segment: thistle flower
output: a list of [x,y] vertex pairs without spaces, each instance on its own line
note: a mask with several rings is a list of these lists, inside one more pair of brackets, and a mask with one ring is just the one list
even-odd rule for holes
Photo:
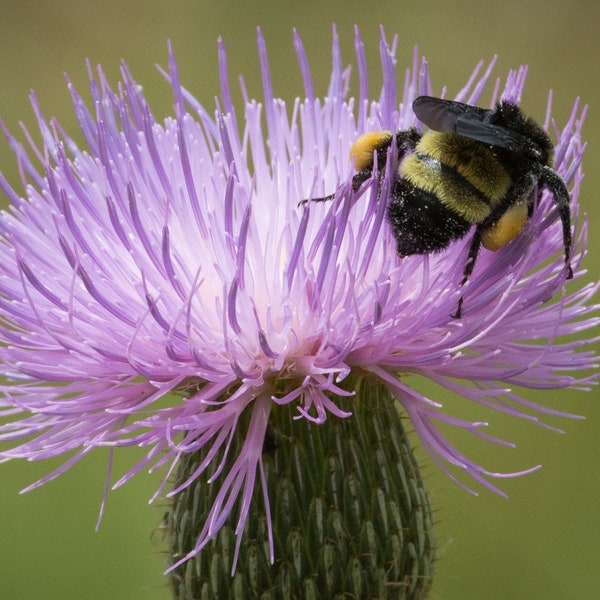
[[[358,99],[349,99],[350,73],[343,68],[335,35],[331,79],[325,99],[317,98],[300,38],[294,35],[306,96],[289,107],[274,96],[263,37],[258,37],[264,93],[262,104],[247,97],[242,116],[232,106],[225,51],[220,41],[221,96],[212,115],[180,84],[173,54],[167,76],[175,96],[175,116],[158,123],[125,65],[117,91],[111,89],[101,69],[90,74],[92,107],[69,86],[87,149],[78,147],[56,121],[47,121],[32,97],[44,147],[31,144],[34,158],[7,132],[22,169],[26,193],[22,198],[2,177],[0,182],[11,204],[0,219],[0,350],[3,459],[39,460],[70,453],[63,466],[27,488],[32,489],[60,475],[96,447],[146,447],[146,457],[112,485],[117,488],[141,471],[167,466],[163,485],[175,478],[169,497],[207,503],[197,530],[185,532],[187,550],[173,557],[172,571],[210,545],[225,526],[233,523],[236,542],[226,553],[235,572],[242,541],[256,522],[248,516],[261,505],[268,560],[275,560],[275,540],[280,538],[281,496],[274,506],[271,488],[283,474],[269,458],[271,444],[286,451],[291,426],[295,436],[309,436],[331,424],[350,422],[381,395],[394,399],[435,461],[453,479],[472,492],[468,479],[500,494],[492,479],[527,474],[538,466],[507,474],[491,472],[454,448],[436,424],[454,427],[506,447],[511,443],[485,435],[486,422],[462,420],[444,411],[443,397],[428,398],[412,387],[410,374],[419,375],[477,405],[543,425],[537,414],[573,416],[531,403],[514,388],[586,388],[595,380],[593,356],[585,340],[560,339],[598,324],[590,300],[598,285],[565,285],[561,228],[549,194],[545,193],[522,235],[496,253],[482,252],[468,285],[460,287],[469,241],[459,241],[441,254],[399,258],[375,184],[353,192],[348,148],[359,133],[376,129],[402,130],[417,124],[410,108],[415,96],[432,93],[426,63],[415,56],[401,98],[397,98],[394,47],[380,39],[383,87],[372,102],[361,40],[357,31]],[[581,277],[587,230],[578,202],[584,147],[579,134],[585,112],[576,103],[567,124],[559,129],[547,114],[545,125],[557,138],[555,167],[570,187],[575,234],[572,264],[575,280]],[[496,84],[494,95],[519,103],[525,81],[524,66]],[[481,63],[456,99],[478,104],[494,62],[482,73]],[[301,200],[326,195],[337,189],[335,201],[298,206]],[[181,519],[188,509],[175,504],[173,526],[183,537]],[[466,307],[461,320],[451,318],[461,293]],[[299,502],[305,488],[295,482]],[[390,188],[390,172],[380,186]]]

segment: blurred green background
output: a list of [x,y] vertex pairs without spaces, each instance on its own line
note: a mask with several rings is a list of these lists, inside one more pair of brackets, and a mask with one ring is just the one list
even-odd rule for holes
[[[398,72],[401,81],[416,43],[428,59],[435,91],[447,84],[451,96],[463,85],[478,59],[500,55],[495,75],[504,77],[508,68],[530,64],[524,107],[542,121],[549,87],[555,91],[554,116],[563,123],[577,95],[591,107],[584,131],[589,144],[581,201],[590,218],[589,280],[600,278],[598,263],[600,218],[599,189],[600,80],[598,75],[600,6],[597,2],[466,1],[459,4],[434,0],[419,3],[398,1],[256,2],[161,0],[3,0],[0,4],[0,117],[15,134],[22,119],[33,130],[34,120],[28,102],[29,89],[35,89],[45,115],[56,115],[68,132],[75,132],[75,123],[63,75],[66,71],[85,97],[87,81],[85,59],[102,64],[112,83],[117,83],[119,60],[125,59],[159,118],[171,113],[169,88],[153,66],[167,63],[166,40],[172,39],[184,84],[212,111],[214,95],[219,93],[216,39],[222,35],[227,46],[232,87],[238,74],[243,73],[251,95],[260,97],[255,26],[260,25],[266,38],[276,94],[290,102],[302,89],[292,43],[292,27],[299,29],[312,67],[317,94],[325,94],[329,73],[332,22],[337,24],[346,63],[353,62],[353,26],[358,23],[366,48],[374,89],[379,77],[378,56],[379,24],[383,24],[389,37],[398,32]],[[542,462],[545,468],[531,476],[499,482],[510,497],[506,500],[484,491],[476,498],[456,487],[424,456],[424,470],[436,512],[440,555],[432,599],[587,599],[598,598],[600,549],[600,409],[597,390],[590,393],[527,394],[531,398],[589,417],[584,421],[550,420],[553,425],[567,429],[565,436],[511,420],[496,419],[490,433],[510,438],[519,448],[510,450],[461,439],[461,448],[493,470],[516,470]],[[165,508],[146,504],[160,478],[139,476],[111,495],[100,532],[93,531],[103,491],[107,453],[98,452],[57,480],[21,497],[17,492],[59,464],[8,463],[0,466],[0,597],[12,600],[57,599],[167,600],[170,596],[162,572],[164,546],[157,528]],[[18,181],[15,162],[5,142],[0,143],[0,169],[14,182]],[[140,456],[133,450],[118,454],[114,473],[120,474]]]

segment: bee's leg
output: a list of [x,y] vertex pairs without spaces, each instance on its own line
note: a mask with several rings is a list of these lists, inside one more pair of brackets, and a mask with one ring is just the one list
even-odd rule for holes
[[[463,272],[463,278],[460,285],[464,286],[469,279],[474,269],[476,261],[481,245],[481,240],[482,236],[480,227],[476,227],[472,240],[468,255],[468,259]],[[459,299],[456,312],[451,315],[453,318],[460,319],[462,314],[463,296],[461,295]]]
[[372,176],[373,171],[372,167],[359,172],[354,175],[352,179],[352,189],[354,192],[358,190],[362,184],[366,181]]
[[330,201],[334,199],[335,195],[335,193],[322,197],[310,198],[306,198],[299,201],[298,206],[303,206],[310,202],[321,202]]
[[568,190],[562,178],[552,168],[545,166],[540,179],[540,184],[546,187],[553,193],[554,201],[557,206],[562,225],[564,249],[564,261],[567,268],[567,279],[572,279],[573,275],[572,268],[570,264],[572,240],[571,233],[570,206],[570,202]]
[[[364,182],[371,177],[372,173],[372,169],[370,168],[359,172],[353,176],[352,181],[352,190],[356,192]],[[333,200],[335,197],[335,191],[334,193],[321,197],[303,199],[297,205],[302,206],[310,202],[324,202]]]

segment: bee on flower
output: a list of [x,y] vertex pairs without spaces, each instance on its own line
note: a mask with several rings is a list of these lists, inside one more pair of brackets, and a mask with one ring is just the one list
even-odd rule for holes
[[[316,97],[300,37],[294,33],[305,94],[290,107],[273,95],[265,42],[258,33],[264,97],[235,108],[225,75],[216,110],[205,109],[181,84],[172,52],[167,75],[175,98],[175,115],[159,122],[124,64],[120,86],[112,89],[101,69],[90,73],[91,103],[69,87],[85,143],[81,148],[33,102],[44,145],[27,150],[7,132],[25,177],[22,192],[0,179],[9,207],[0,215],[0,288],[1,460],[38,460],[66,455],[65,464],[28,488],[53,480],[96,448],[144,447],[146,457],[112,483],[117,488],[142,471],[165,467],[165,482],[156,493],[171,497],[170,526],[175,532],[170,567],[176,587],[190,584],[185,565],[209,552],[219,552],[219,566],[260,590],[291,581],[305,589],[316,585],[315,571],[335,572],[328,594],[350,589],[358,598],[364,590],[349,573],[366,544],[386,568],[361,565],[389,583],[419,587],[407,574],[417,569],[428,587],[433,553],[429,508],[416,463],[404,464],[405,448],[397,408],[406,416],[435,463],[469,491],[470,481],[500,494],[493,479],[530,473],[537,465],[509,475],[492,472],[454,447],[437,425],[452,426],[503,446],[511,444],[485,434],[486,421],[460,419],[444,409],[444,397],[428,398],[412,386],[413,376],[423,377],[481,407],[540,423],[539,414],[570,416],[527,401],[526,388],[587,389],[597,378],[588,339],[560,339],[596,326],[595,284],[581,284],[587,225],[578,203],[584,150],[580,132],[585,112],[576,102],[567,123],[536,125],[535,159],[515,192],[516,166],[493,200],[448,161],[457,152],[429,145],[421,122],[449,137],[448,122],[413,104],[419,96],[435,97],[425,62],[415,57],[402,97],[398,97],[393,48],[381,37],[383,89],[369,90],[363,45],[357,32],[358,98],[348,97],[349,81],[334,34],[332,73],[326,98]],[[497,109],[480,108],[493,63],[450,101],[438,101],[437,109],[469,114],[465,130],[451,117],[452,133],[489,148],[488,162],[502,172],[506,160],[493,158],[531,138]],[[455,231],[402,221],[417,192],[428,187],[416,170],[426,167],[439,174],[430,197],[438,200],[448,177],[482,203],[474,217],[452,199],[448,212],[457,212]],[[526,68],[509,73],[495,101],[519,114]],[[366,164],[346,160],[359,135],[390,131],[384,142],[368,146]],[[432,251],[398,252],[401,245],[426,231],[444,242]],[[254,582],[247,564],[254,551],[277,572]],[[514,235],[501,232],[499,244],[493,244],[493,230],[518,205]],[[193,593],[227,584],[195,575]],[[301,560],[294,558],[308,538],[315,544]],[[399,548],[404,537],[412,544],[410,559]],[[220,41],[221,74],[227,74],[226,54]],[[381,538],[371,543],[368,522]],[[407,508],[398,519],[391,506]],[[213,573],[204,561],[198,572]],[[336,538],[335,554],[327,544]]]

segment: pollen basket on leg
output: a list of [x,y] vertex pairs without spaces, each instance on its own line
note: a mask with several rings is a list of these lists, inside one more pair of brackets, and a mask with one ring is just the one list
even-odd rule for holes
[[482,232],[482,244],[487,250],[495,251],[501,248],[515,238],[524,229],[528,216],[528,207],[526,202],[521,202],[511,207],[505,211],[497,222]]

